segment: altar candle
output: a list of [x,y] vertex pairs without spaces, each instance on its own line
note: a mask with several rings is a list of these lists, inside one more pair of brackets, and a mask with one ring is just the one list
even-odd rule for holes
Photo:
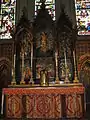
[[3,114],[3,110],[4,100],[4,93],[2,91],[2,98],[1,109],[1,114]]
[[14,69],[15,67],[16,55],[14,53]]
[[46,80],[45,76],[45,73],[43,73],[43,83],[45,84],[46,83],[45,78]]
[[22,53],[22,72],[23,74],[24,62],[24,53]]
[[12,69],[12,77],[13,75],[13,67]]
[[31,42],[31,82],[32,80],[32,76],[33,78],[32,73],[33,61],[33,44]]
[[22,54],[22,82],[24,79],[24,73],[23,75],[24,71],[24,51]]
[[64,52],[65,62],[65,68],[67,65],[66,54],[65,50],[64,48]]
[[75,66],[75,52],[73,51],[74,63]]
[[55,56],[56,66],[58,66],[57,54],[57,50],[55,53]]
[[32,70],[32,66],[33,58],[33,44],[31,42],[31,68]]

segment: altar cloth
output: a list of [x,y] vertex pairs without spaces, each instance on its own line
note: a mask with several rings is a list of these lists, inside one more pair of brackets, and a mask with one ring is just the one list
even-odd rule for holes
[[5,96],[6,114],[4,115],[8,118],[20,118],[24,117],[29,118],[60,118],[64,117],[71,118],[80,118],[84,116],[85,107],[84,104],[84,87],[82,86],[80,87],[76,86],[74,87],[43,87],[25,88],[5,88],[4,87],[3,92]]

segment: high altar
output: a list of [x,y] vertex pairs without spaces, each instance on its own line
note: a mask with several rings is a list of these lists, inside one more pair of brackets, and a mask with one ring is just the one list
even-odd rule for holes
[[14,53],[12,71],[12,78],[11,85],[8,85],[8,88],[4,88],[3,90],[5,109],[4,113],[6,118],[24,118],[22,117],[29,118],[64,118],[62,117],[69,118],[83,118],[84,116],[85,108],[84,101],[85,103],[84,94],[84,89],[83,84],[79,83],[78,76],[76,56],[75,42],[76,38],[76,31],[75,27],[73,27],[71,22],[66,14],[65,15],[64,9],[62,9],[59,20],[58,20],[56,25],[48,13],[47,9],[45,9],[45,5],[43,1],[41,7],[41,8],[38,12],[38,14],[35,19],[33,23],[30,23],[30,22],[27,18],[26,8],[23,9],[23,14],[13,34],[14,44]]

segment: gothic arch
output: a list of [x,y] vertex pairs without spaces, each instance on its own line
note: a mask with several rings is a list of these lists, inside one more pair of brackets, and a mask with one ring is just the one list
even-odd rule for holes
[[12,65],[9,59],[4,57],[0,58],[0,88],[7,87],[8,85],[9,84],[10,84],[11,77],[11,73]]
[[80,70],[81,70],[83,65],[86,61],[90,61],[90,54],[86,54],[81,56],[80,56],[78,64],[78,72],[80,72]]
[[78,64],[78,69],[79,77],[80,81],[84,83],[85,84],[86,84],[90,85],[90,54],[86,54],[81,56],[80,56]]

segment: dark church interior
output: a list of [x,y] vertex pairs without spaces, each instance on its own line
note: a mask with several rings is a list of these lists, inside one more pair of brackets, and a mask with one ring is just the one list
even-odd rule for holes
[[[86,120],[90,120],[90,12],[90,0],[0,0],[0,120],[28,120],[28,119],[32,120],[36,119],[41,120]],[[85,22],[89,23],[87,26]],[[10,24],[13,20],[12,25]]]

